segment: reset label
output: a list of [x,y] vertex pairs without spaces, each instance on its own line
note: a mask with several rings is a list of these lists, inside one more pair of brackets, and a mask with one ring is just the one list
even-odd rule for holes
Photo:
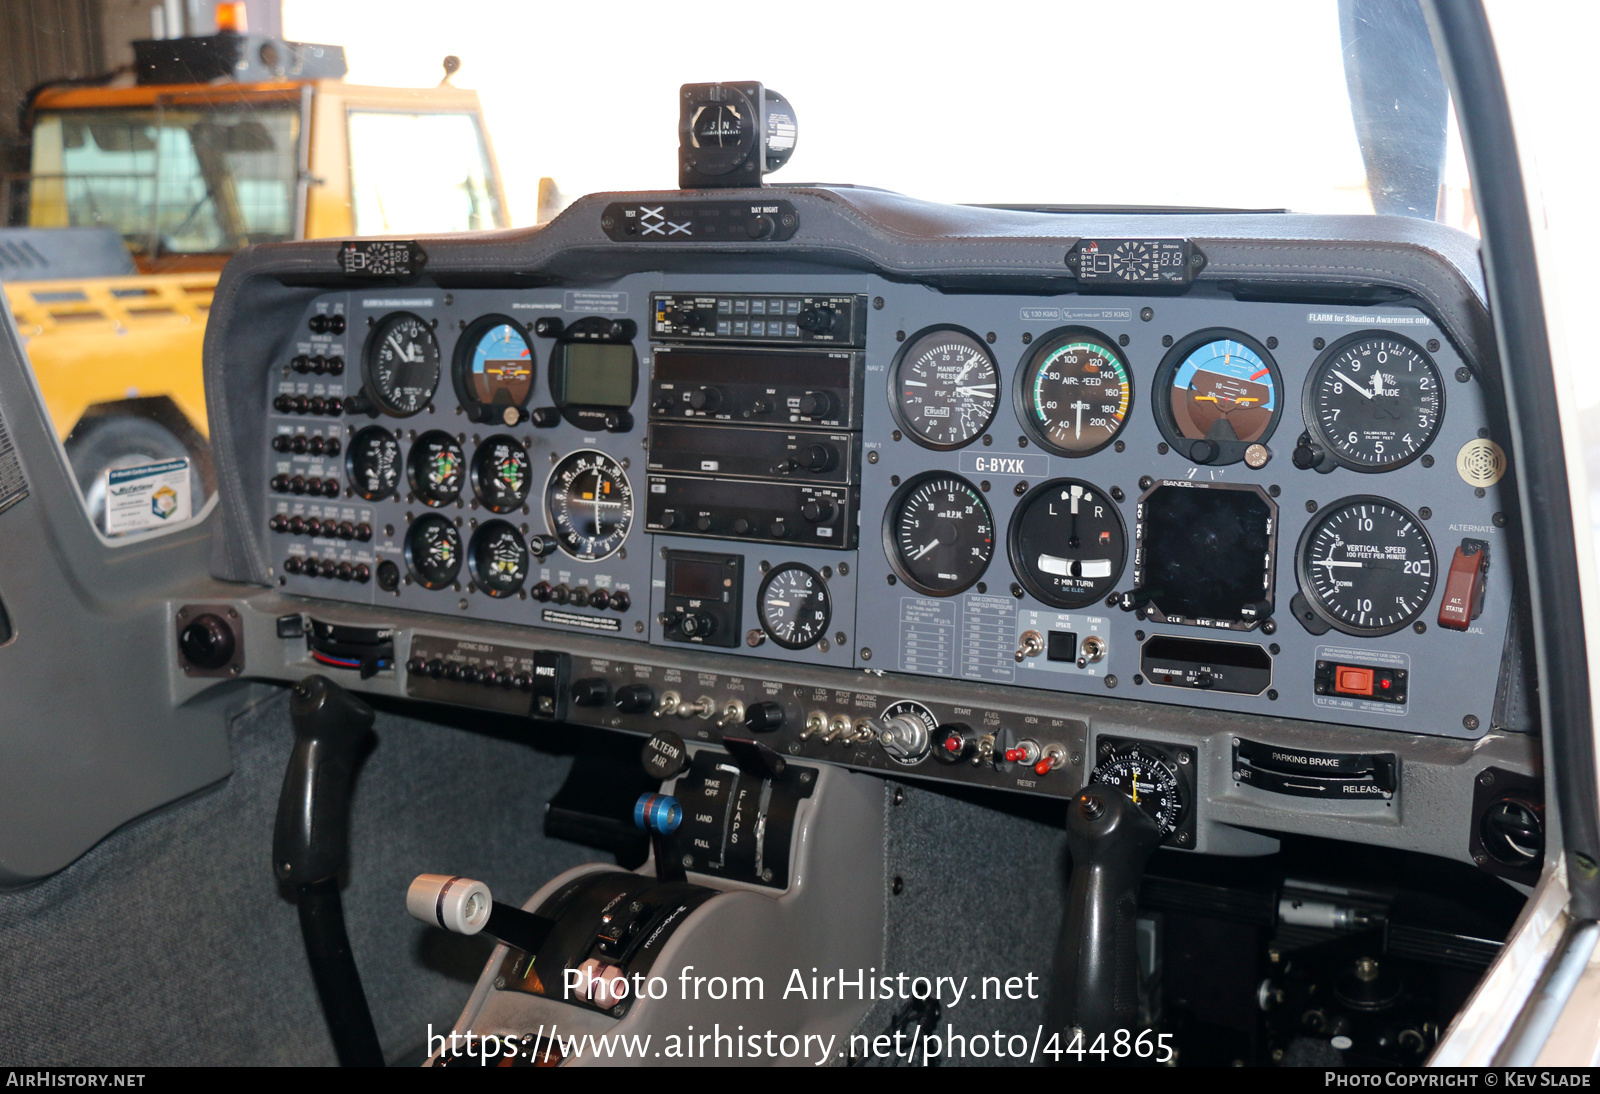
[[114,535],[180,523],[191,516],[190,461],[186,458],[107,471],[106,532]]

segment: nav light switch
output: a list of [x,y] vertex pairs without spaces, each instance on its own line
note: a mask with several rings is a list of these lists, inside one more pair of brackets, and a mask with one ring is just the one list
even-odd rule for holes
[[1487,542],[1464,538],[1452,556],[1438,617],[1438,626],[1462,631],[1467,630],[1471,621],[1480,615],[1483,607],[1487,571],[1489,564]]

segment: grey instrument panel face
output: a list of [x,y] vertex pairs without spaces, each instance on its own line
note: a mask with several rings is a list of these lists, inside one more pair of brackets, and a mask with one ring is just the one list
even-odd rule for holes
[[[288,358],[268,377],[268,400],[305,398],[270,420],[287,451],[266,451],[267,478],[291,485],[261,499],[260,537],[286,593],[540,628],[535,645],[575,632],[664,646],[693,644],[669,610],[668,558],[731,557],[732,616],[718,623],[716,652],[774,666],[795,662],[888,673],[873,689],[914,699],[922,676],[1442,736],[1477,737],[1491,729],[1512,602],[1512,506],[1481,386],[1434,324],[1414,309],[1252,302],[1198,292],[1176,297],[954,295],[865,275],[628,276],[594,290],[391,289],[326,292],[306,314],[288,356],[343,357],[341,375],[295,372]],[[865,308],[865,339],[852,348],[860,419],[829,424],[785,417],[776,427],[853,434],[840,482],[858,475],[859,517],[852,548],[803,526],[770,543],[697,535],[693,523],[650,532],[648,498],[666,485],[649,469],[654,362],[652,294],[852,298]],[[473,421],[451,380],[458,345],[488,315],[523,323],[532,358],[531,410],[553,406],[550,339],[530,331],[537,318],[632,320],[639,371],[626,430],[563,418],[551,425]],[[409,417],[311,411],[359,390],[367,334],[401,311],[419,317],[437,340],[440,377],[431,399]],[[1294,466],[1298,439],[1325,440],[1336,410],[1380,405],[1420,375],[1437,385],[1438,407],[1402,421],[1332,438],[1326,472]],[[1465,631],[1438,624],[1453,561],[1464,540],[1487,547],[1481,606],[1467,604]],[[528,458],[506,464],[525,500],[495,513],[474,484],[480,451],[509,436]],[[1362,330],[1420,350],[1437,376],[1363,359],[1329,355]],[[351,482],[350,442],[371,426],[390,432],[372,481]],[[691,483],[735,506],[756,480],[709,470]],[[592,549],[578,550],[553,517],[581,502]],[[549,555],[520,562],[511,540],[556,537]],[[309,334],[312,314],[344,316],[345,334]],[[545,504],[579,462],[567,509]],[[493,520],[505,550],[471,549]],[[1307,625],[1295,617],[1296,593],[1321,604]],[[339,455],[314,455],[309,438],[339,439]],[[1218,443],[1212,463],[1194,462],[1194,442]],[[1351,452],[1398,466],[1359,471]],[[389,356],[427,363],[404,340]],[[400,574],[392,591],[378,581],[386,563]],[[901,350],[916,347],[920,362],[902,367]]]

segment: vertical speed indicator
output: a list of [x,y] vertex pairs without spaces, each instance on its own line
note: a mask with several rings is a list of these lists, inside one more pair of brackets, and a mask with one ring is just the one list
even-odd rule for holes
[[1359,496],[1335,501],[1311,520],[1301,538],[1297,558],[1297,575],[1302,593],[1317,615],[1343,633],[1366,637],[1382,636],[1401,630],[1425,611],[1434,590],[1436,558],[1431,539],[1419,520],[1400,505],[1379,497]]

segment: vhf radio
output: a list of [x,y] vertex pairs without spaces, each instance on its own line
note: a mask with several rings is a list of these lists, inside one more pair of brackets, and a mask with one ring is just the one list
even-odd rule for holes
[[849,550],[856,547],[859,509],[862,347],[865,340],[866,298],[846,294],[652,294],[651,339],[665,343],[654,347],[649,409],[650,432],[646,527],[652,532]]

